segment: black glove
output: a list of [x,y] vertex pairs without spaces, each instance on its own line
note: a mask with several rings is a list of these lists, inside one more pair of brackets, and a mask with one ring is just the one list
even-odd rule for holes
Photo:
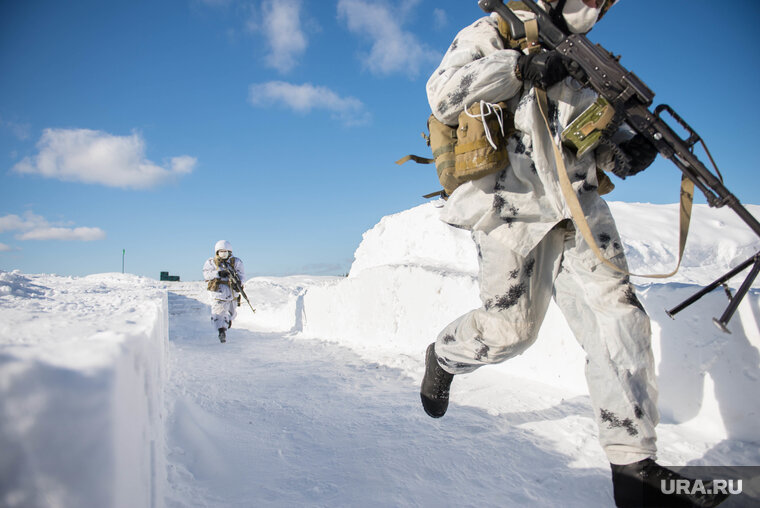
[[229,276],[229,272],[226,270],[222,270],[218,271],[218,277],[221,278],[225,278]]
[[517,63],[517,69],[519,77],[530,82],[535,86],[545,89],[559,82],[568,76],[572,76],[576,79],[582,82],[586,80],[587,76],[580,66],[575,62],[564,56],[555,50],[535,54],[525,55],[519,55]]
[[654,145],[645,137],[637,133],[630,140],[620,143],[619,147],[628,158],[630,162],[628,167],[622,175],[615,171],[612,172],[622,178],[635,175],[650,166],[657,156],[658,152]]

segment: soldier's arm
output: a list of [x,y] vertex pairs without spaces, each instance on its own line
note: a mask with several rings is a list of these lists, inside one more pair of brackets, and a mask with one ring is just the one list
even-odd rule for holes
[[493,103],[510,99],[522,88],[522,82],[515,74],[519,52],[509,49],[505,49],[495,21],[491,18],[483,18],[459,32],[440,65],[427,82],[427,93],[432,112],[442,122],[449,125],[456,125],[458,114],[473,103],[482,100]]

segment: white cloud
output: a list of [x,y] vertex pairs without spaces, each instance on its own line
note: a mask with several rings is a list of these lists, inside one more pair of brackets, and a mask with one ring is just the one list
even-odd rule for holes
[[91,241],[103,239],[106,235],[100,228],[80,227],[75,228],[47,227],[32,230],[17,236],[18,240],[51,240],[74,241]]
[[439,30],[445,28],[448,22],[447,15],[445,10],[436,7],[433,11],[433,24],[435,28]]
[[[20,231],[15,237],[20,240],[50,240],[73,241],[93,241],[105,238],[105,232],[98,227],[65,227],[71,224],[51,223],[43,217],[30,212],[25,212],[23,216],[13,214],[0,217],[0,233],[11,231]],[[9,248],[0,250],[11,250]]]
[[377,2],[371,3],[367,0],[338,0],[338,16],[346,21],[348,27],[351,32],[370,37],[372,44],[369,54],[364,57],[366,67],[373,73],[383,75],[395,73],[404,73],[412,77],[417,76],[425,65],[439,62],[441,55],[418,40],[413,33],[403,30],[402,25],[408,13],[418,2],[414,1],[402,2],[399,9],[393,10],[386,2]]
[[21,174],[35,174],[60,180],[99,184],[114,187],[140,189],[150,188],[165,182],[177,176],[191,172],[197,162],[195,158],[186,155],[172,158],[162,167],[145,158],[145,142],[139,133],[134,132],[129,136],[116,136],[100,131],[85,129],[45,129],[37,145],[39,152],[36,156],[25,158],[13,167],[12,171]]
[[284,3],[273,0],[265,0],[262,5],[262,12],[263,16],[262,27],[270,50],[266,58],[267,64],[281,72],[290,71],[297,63],[297,58],[303,54],[308,44],[306,36],[301,28],[301,10],[302,4],[301,0],[294,0]]
[[359,125],[369,121],[369,115],[366,111],[363,103],[354,97],[342,97],[328,88],[309,84],[299,85],[278,81],[251,85],[249,89],[249,102],[255,106],[268,106],[279,103],[299,113],[308,113],[313,109],[328,110],[332,116],[347,125]]
[[0,244],[0,252],[5,252],[13,250],[13,248],[5,244],[1,243]]
[[31,126],[26,123],[20,123],[4,119],[0,117],[0,127],[8,130],[17,138],[22,141],[28,139],[31,135]]

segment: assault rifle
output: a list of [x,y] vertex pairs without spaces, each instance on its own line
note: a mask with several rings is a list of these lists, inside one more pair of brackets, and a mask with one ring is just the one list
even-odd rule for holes
[[237,273],[233,267],[229,265],[226,261],[221,262],[221,267],[229,272],[230,281],[232,289],[239,292],[245,299],[251,309],[255,314],[255,310],[252,306],[244,290],[243,285]]
[[[663,104],[657,106],[652,113],[649,109],[655,94],[633,73],[619,63],[619,59],[600,45],[591,43],[584,35],[567,33],[557,26],[546,12],[538,6],[534,0],[523,0],[524,4],[535,14],[541,45],[550,50],[557,50],[581,68],[583,72],[578,74],[583,84],[592,88],[612,105],[616,113],[634,129],[649,140],[662,156],[673,162],[694,185],[702,191],[710,207],[729,206],[760,238],[760,223],[723,184],[721,176],[703,140],[670,106]],[[728,333],[727,324],[760,271],[760,251],[753,256],[674,308],[666,312],[671,317],[720,285],[726,286],[727,281],[751,265],[751,270],[740,287],[732,297],[726,288],[730,303],[720,318],[714,318],[713,322],[723,331]],[[479,0],[478,5],[487,13],[497,12],[508,25],[514,39],[526,37],[525,24],[500,0]],[[718,176],[714,175],[694,154],[693,150],[698,141],[703,146]],[[688,139],[682,139],[662,118],[662,113],[666,113],[688,133]]]

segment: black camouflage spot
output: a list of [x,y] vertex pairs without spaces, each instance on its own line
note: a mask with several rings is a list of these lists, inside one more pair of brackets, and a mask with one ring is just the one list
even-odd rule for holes
[[598,240],[600,243],[600,248],[605,250],[608,246],[611,239],[610,235],[606,233],[602,233],[598,235]]
[[462,77],[459,88],[455,91],[450,94],[448,98],[451,106],[458,107],[462,104],[469,94],[471,86],[475,80],[475,75],[473,72]]
[[520,270],[519,269],[515,269],[510,272],[509,277],[511,279],[517,279],[519,275]]
[[515,145],[514,152],[516,154],[525,154],[526,150],[525,144],[524,144],[522,140],[522,136],[516,133],[513,137],[516,143]]
[[643,306],[637,296],[634,289],[630,284],[624,291],[624,302],[634,306],[641,310],[642,312],[646,312]]
[[622,420],[616,415],[610,411],[601,408],[600,417],[603,422],[607,422],[610,428],[625,428],[627,432],[630,436],[638,436],[638,431],[632,420],[628,418]]
[[484,55],[482,51],[478,50],[479,51],[472,52],[470,56],[472,57],[470,58],[474,61],[478,60],[484,57]]
[[621,245],[616,241],[614,242],[613,243],[613,249],[618,250],[622,250]]
[[445,100],[440,101],[438,105],[437,106],[437,110],[439,114],[443,116],[449,108],[449,106],[448,102],[444,99]]
[[585,180],[587,176],[587,172],[576,172],[573,176],[573,181],[578,181]]
[[447,334],[442,338],[442,342],[445,344],[449,344],[455,342],[456,339],[455,338],[452,334]]
[[490,349],[490,347],[482,342],[482,337],[477,337],[474,339],[482,345],[478,348],[475,353],[475,359],[479,361],[483,360],[484,358],[488,358],[488,354]]
[[537,168],[534,162],[531,159],[530,168],[532,173],[534,174],[538,174]]
[[484,303],[484,307],[487,311],[491,309],[493,306],[493,300],[491,299],[487,299]]
[[511,218],[519,214],[519,209],[515,206],[507,202],[503,196],[498,193],[495,193],[493,203],[493,209],[498,210],[502,219]]
[[584,181],[584,182],[581,188],[581,192],[588,192],[598,189],[597,185],[594,185]]
[[635,405],[634,410],[634,414],[637,419],[641,419],[644,415],[644,411],[639,407],[641,406]]
[[450,47],[450,51],[456,50],[458,46],[459,43],[458,38],[455,38]]
[[447,71],[444,69],[440,69],[438,72],[438,74],[439,76],[444,74]]
[[534,97],[530,95],[524,95],[518,104],[518,105],[516,109],[518,111],[525,108],[526,107],[534,101],[536,101]]
[[497,192],[495,195],[494,193],[493,205],[493,209],[495,210],[499,210],[499,211],[503,208],[506,203],[505,199],[499,194]]
[[500,310],[505,310],[515,305],[522,296],[526,293],[527,289],[526,285],[523,282],[510,287],[507,293],[497,298],[494,306]]
[[524,270],[526,277],[530,278],[532,275],[534,270],[535,264],[535,258],[532,258],[526,262],[525,267],[524,265]]

